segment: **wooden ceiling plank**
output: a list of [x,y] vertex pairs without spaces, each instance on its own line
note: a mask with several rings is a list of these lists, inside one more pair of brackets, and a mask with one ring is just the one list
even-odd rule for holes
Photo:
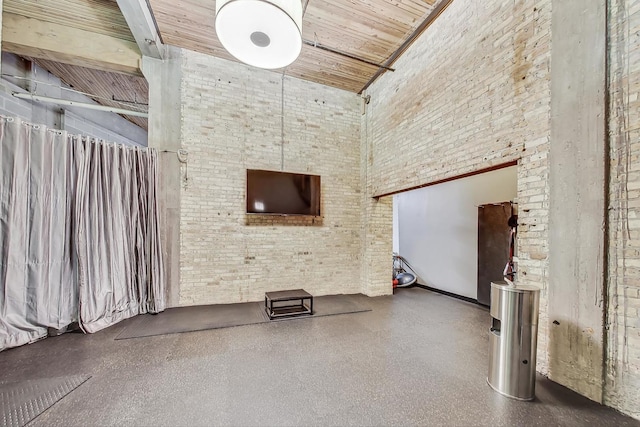
[[135,43],[128,41],[67,26],[39,20],[5,12],[2,21],[2,46],[3,50],[23,56],[53,60],[60,62],[111,71],[138,75],[142,75],[139,68],[141,57],[140,51]]
[[314,49],[313,47],[303,46],[303,53],[297,61],[287,67],[286,72],[287,75],[307,80],[353,92],[357,92],[362,86],[376,71],[377,67],[366,64],[347,58],[343,58],[333,53],[324,51],[316,52],[312,55],[308,54],[304,54],[306,49]]
[[100,0],[3,0],[3,11],[75,28],[93,32],[129,41],[135,41],[123,16],[115,2]]
[[413,11],[402,10],[398,5],[393,5],[386,1],[370,1],[358,0],[346,1],[342,0],[338,1],[325,0],[321,2],[312,3],[308,10],[307,20],[319,20],[325,23],[338,23],[349,28],[354,24],[362,27],[361,31],[363,35],[374,37],[380,33],[386,33],[395,38],[404,38],[408,30],[420,23],[422,17],[428,13],[434,8],[424,2],[420,8]]
[[386,61],[389,57],[413,31],[433,8],[433,0],[429,2],[421,1],[404,1],[391,3],[386,0],[323,0],[311,3],[306,16],[306,24],[305,31],[310,30],[318,34],[319,40],[328,45],[333,44],[333,40],[350,47],[344,50],[351,52],[368,52],[380,63]]
[[313,42],[309,40],[303,39],[303,44],[310,46],[316,49],[319,49],[331,52],[337,55],[345,57],[380,68],[380,67],[385,68],[390,71],[394,71],[393,69],[384,65],[368,60],[364,58],[360,58],[354,55],[340,51],[341,50],[334,49],[319,43]]
[[[413,43],[434,21],[449,5],[453,0],[441,0],[438,4],[430,13],[412,34],[410,34],[407,38],[389,58],[385,64],[391,66]],[[359,93],[363,92],[381,75],[386,71],[381,67],[366,84],[362,88]]]
[[[404,40],[432,9],[432,7],[423,7],[418,14],[399,13],[393,14],[398,8],[385,6],[384,13],[374,13],[362,7],[368,3],[363,1],[357,1],[358,7],[351,7],[348,3],[342,2],[334,4],[327,4],[327,2],[320,2],[315,6],[310,6],[306,19],[307,26],[303,26],[304,31],[313,31],[324,44],[331,45],[337,43],[348,46],[355,44],[365,51],[373,50],[380,55],[377,60],[382,61],[387,59],[390,55]],[[352,54],[352,50],[346,49]]]
[[304,27],[304,38],[310,40],[316,41],[321,44],[343,51],[352,55],[362,57],[372,62],[379,63],[385,62],[388,57],[389,50],[393,43],[386,42],[380,39],[372,39],[362,38],[353,32],[339,28],[329,28],[325,26],[320,27],[316,25],[308,25]]

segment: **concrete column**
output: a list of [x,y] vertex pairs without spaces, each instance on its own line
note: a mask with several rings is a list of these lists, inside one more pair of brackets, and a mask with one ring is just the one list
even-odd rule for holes
[[[62,98],[62,91],[60,87],[60,79],[46,70],[40,67],[30,59],[29,63],[28,76],[31,80],[29,91],[38,95],[54,98]],[[56,105],[35,102],[31,102],[32,106],[32,113],[30,121],[35,124],[43,124],[54,129],[62,129],[64,112],[62,108]],[[32,82],[42,82],[41,84]]]
[[605,295],[604,288],[605,281],[606,167],[608,161],[606,138],[606,2],[595,0],[552,0],[551,93],[550,197],[549,214],[549,287],[548,291],[549,345],[549,374],[550,378],[598,402],[602,402]]
[[[1,53],[2,43],[2,21],[3,9],[4,5],[3,4],[3,0],[0,0],[0,51]],[[2,69],[2,62],[0,58],[0,75],[1,77]]]
[[167,307],[177,306],[179,302],[180,270],[180,199],[181,165],[177,153],[181,146],[181,51],[177,48],[167,47],[167,54],[163,60],[143,56],[142,70],[149,84],[149,113],[148,146],[158,149],[159,155],[159,201],[161,216],[161,228],[167,286]]

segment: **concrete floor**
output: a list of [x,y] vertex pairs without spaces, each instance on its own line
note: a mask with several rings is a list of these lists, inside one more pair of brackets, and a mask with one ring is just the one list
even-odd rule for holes
[[71,426],[146,425],[187,426],[214,425],[399,425],[582,426],[586,425],[639,426],[638,422],[586,399],[541,377],[537,384],[537,399],[532,402],[520,402],[506,398],[492,391],[486,383],[489,313],[483,308],[421,289],[401,289],[392,297],[371,299],[373,311],[367,312],[136,339],[113,341],[128,321],[92,335],[68,334],[0,353],[1,382],[9,382],[81,374],[93,377],[33,421],[30,426],[59,425]]

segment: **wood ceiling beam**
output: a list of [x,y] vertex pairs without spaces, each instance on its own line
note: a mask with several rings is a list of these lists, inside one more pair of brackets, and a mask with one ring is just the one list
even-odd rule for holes
[[10,13],[3,13],[2,20],[2,49],[18,55],[49,60],[101,70],[141,76],[140,66],[141,60],[141,54],[136,43],[105,35]]
[[118,5],[134,37],[143,56],[147,56],[158,59],[163,59],[164,55],[164,46],[160,35],[157,28],[155,20],[146,0],[117,0]]

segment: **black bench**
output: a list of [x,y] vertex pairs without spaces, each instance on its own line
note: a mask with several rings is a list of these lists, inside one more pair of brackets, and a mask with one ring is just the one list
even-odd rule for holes
[[302,289],[291,290],[270,292],[265,292],[265,310],[270,320],[281,317],[287,317],[313,314],[313,296]]

